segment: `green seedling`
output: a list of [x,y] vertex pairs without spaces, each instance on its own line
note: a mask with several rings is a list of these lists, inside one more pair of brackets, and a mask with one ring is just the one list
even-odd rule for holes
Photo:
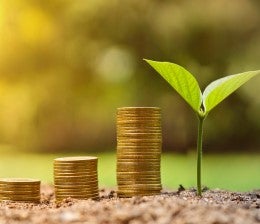
[[258,74],[260,74],[260,70],[254,71],[250,71],[233,75],[230,75],[216,80],[209,84],[206,88],[203,93],[201,91],[197,81],[191,73],[182,67],[176,64],[167,62],[161,62],[149,60],[144,60],[149,64],[170,84],[193,109],[197,115],[198,119],[198,126],[197,149],[197,195],[202,196],[201,181],[201,170],[202,148],[203,123],[209,112],[222,101],[242,85],[252,78]]

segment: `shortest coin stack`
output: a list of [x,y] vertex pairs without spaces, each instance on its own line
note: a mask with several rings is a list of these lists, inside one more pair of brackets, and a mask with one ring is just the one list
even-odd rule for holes
[[83,156],[85,157],[70,157],[58,158],[54,160],[54,174],[55,196],[57,201],[60,201],[69,197],[76,199],[97,199],[99,195],[98,194],[98,185],[97,162],[97,157]]
[[17,178],[0,178],[0,201],[7,201],[20,202],[39,203],[40,201],[40,180],[35,179]]

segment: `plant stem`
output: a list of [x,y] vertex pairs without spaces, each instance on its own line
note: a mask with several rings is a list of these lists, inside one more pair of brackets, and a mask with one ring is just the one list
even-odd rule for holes
[[198,128],[197,145],[197,194],[198,196],[202,196],[201,181],[201,169],[202,151],[202,146],[203,128],[203,124],[205,117],[203,116],[198,116]]

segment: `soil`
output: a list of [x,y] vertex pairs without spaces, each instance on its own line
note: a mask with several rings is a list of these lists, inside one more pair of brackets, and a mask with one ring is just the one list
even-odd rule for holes
[[67,199],[60,203],[55,203],[54,198],[53,187],[49,186],[43,186],[42,191],[41,204],[36,204],[5,202],[0,202],[0,223],[21,224],[35,223],[38,224],[71,223],[75,224],[79,223],[118,224],[141,224],[145,223],[154,224],[245,224],[251,224],[260,223],[260,191],[254,191],[247,193],[239,193],[220,190],[207,190],[203,193],[203,197],[197,197],[196,193],[193,189],[185,190],[181,188],[177,191],[163,191],[161,195],[155,196],[136,197],[123,199],[117,197],[116,192],[110,189],[103,189],[99,192],[101,196],[99,201],[87,200],[83,201],[79,200]]

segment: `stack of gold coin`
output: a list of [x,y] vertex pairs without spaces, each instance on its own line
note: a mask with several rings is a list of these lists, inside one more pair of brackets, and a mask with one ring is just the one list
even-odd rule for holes
[[33,179],[19,178],[0,178],[0,201],[7,201],[20,202],[39,203],[40,201],[40,180]]
[[97,157],[83,156],[85,157],[70,157],[58,158],[54,160],[54,178],[55,196],[57,201],[60,201],[66,198],[70,197],[76,199],[98,199],[98,185],[97,162]]
[[125,107],[123,108],[118,108],[117,113],[117,174],[118,196],[121,197],[126,197],[150,195],[154,195],[159,194],[162,188],[161,184],[160,169],[161,146],[162,142],[161,121],[161,112],[160,108],[154,107]]

